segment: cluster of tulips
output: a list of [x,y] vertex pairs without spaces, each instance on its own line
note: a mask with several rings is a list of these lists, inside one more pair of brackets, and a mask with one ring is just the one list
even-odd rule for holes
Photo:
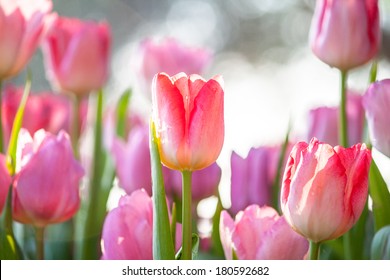
[[[103,89],[109,74],[111,34],[108,22],[97,22],[63,17],[53,12],[51,0],[0,0],[0,123],[0,259],[173,259],[187,260],[196,258],[253,260],[258,259],[390,259],[390,192],[371,153],[372,148],[390,158],[390,80],[376,81],[377,63],[373,61],[369,76],[369,84],[365,92],[355,92],[347,82],[348,72],[369,62],[377,56],[381,41],[378,0],[317,0],[310,33],[310,43],[313,53],[321,60],[341,73],[340,105],[336,107],[319,107],[310,111],[307,138],[293,142],[288,133],[284,142],[273,146],[253,147],[245,159],[233,151],[231,155],[231,206],[225,210],[218,189],[224,170],[216,163],[224,144],[224,81],[220,74],[207,80],[200,76],[212,60],[211,51],[185,46],[171,37],[158,41],[148,38],[140,43],[138,71],[141,89],[151,102],[151,112],[146,118],[129,110],[131,91],[125,91],[115,103],[107,106]],[[23,71],[38,47],[41,47],[47,77],[53,90],[30,93],[35,69],[28,76],[23,88],[6,81]],[[212,217],[199,217],[197,209],[202,200],[212,196],[217,199]],[[107,207],[110,193],[118,185],[124,194],[114,206]]]

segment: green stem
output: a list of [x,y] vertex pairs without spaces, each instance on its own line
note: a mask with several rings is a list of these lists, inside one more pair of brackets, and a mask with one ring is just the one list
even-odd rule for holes
[[346,105],[347,97],[346,95],[347,87],[346,83],[347,79],[347,72],[345,71],[341,71],[341,99],[339,111],[340,119],[340,127],[339,125],[340,133],[340,145],[344,147],[348,147],[348,127],[347,120]]
[[173,244],[174,249],[175,248],[176,242],[176,231],[177,215],[176,206],[175,202],[173,202],[172,209],[171,227],[170,227]]
[[182,200],[183,205],[182,206],[182,223],[183,227],[182,236],[182,260],[191,260],[192,256],[192,233],[191,202],[191,185],[192,171],[182,171],[182,181],[183,185]]
[[45,228],[43,227],[36,227],[35,230],[36,249],[36,256],[37,260],[44,260],[44,234]]
[[315,243],[317,242],[310,241],[309,256],[309,260],[318,260],[319,258],[320,247],[320,243]]
[[72,99],[73,103],[73,114],[71,132],[71,138],[73,150],[75,155],[76,159],[79,159],[79,146],[78,146],[80,135],[80,115],[79,115],[81,103],[82,99],[78,96],[74,95]]
[[5,149],[4,145],[3,132],[2,114],[2,100],[3,94],[2,81],[0,78],[0,153],[4,153]]

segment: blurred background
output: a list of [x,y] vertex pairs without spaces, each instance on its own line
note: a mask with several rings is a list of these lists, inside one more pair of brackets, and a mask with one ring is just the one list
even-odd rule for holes
[[[172,37],[189,46],[207,48],[215,55],[203,78],[208,79],[217,74],[221,74],[225,81],[225,114],[226,136],[223,151],[218,161],[224,170],[224,180],[229,180],[230,155],[232,150],[244,157],[252,146],[280,144],[284,138],[290,122],[292,129],[292,138],[296,140],[305,140],[308,109],[319,106],[334,106],[338,104],[339,96],[339,71],[332,69],[320,61],[312,54],[308,45],[308,37],[315,0],[133,0],[53,0],[54,6],[53,10],[62,16],[108,21],[112,29],[112,48],[111,75],[106,87],[107,102],[114,102],[124,90],[129,87],[133,89],[132,109],[146,116],[150,113],[150,101],[140,89],[137,73],[137,49],[141,41],[147,37],[157,38]],[[389,0],[380,0],[383,35],[383,44],[379,62],[378,79],[390,77],[390,69],[388,61],[390,54],[390,24],[388,15],[390,10]],[[30,64],[33,74],[33,90],[46,90],[51,88],[45,78],[41,52],[37,52]],[[364,93],[368,83],[369,65],[350,72],[349,87]],[[22,75],[15,82],[19,84],[25,83]]]

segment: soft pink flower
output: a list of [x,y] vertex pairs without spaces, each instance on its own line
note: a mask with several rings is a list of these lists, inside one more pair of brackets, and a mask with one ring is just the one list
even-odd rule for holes
[[[222,172],[220,168],[217,163],[214,163],[209,166],[201,170],[194,171],[192,175],[192,180],[191,193],[193,201],[199,201],[205,198],[209,197],[213,195],[217,195],[218,191],[218,187],[221,177]],[[164,171],[163,175],[167,177],[166,173],[170,173],[168,181],[166,181],[164,176],[165,187],[167,195],[173,197],[182,198],[182,176],[180,172],[175,170],[168,169],[167,171]]]
[[336,67],[342,70],[347,70],[364,64],[374,57],[378,51],[380,43],[379,11],[377,0],[317,0],[316,7],[312,22],[310,34],[310,45],[315,55],[324,62],[333,67]]
[[371,158],[371,153],[364,144],[357,144],[348,149],[340,146],[332,147],[313,138],[310,143],[300,142],[295,145],[292,151],[284,173],[281,195],[281,207],[287,221],[298,233],[315,242],[320,242],[337,238],[347,232],[358,220],[364,208],[368,194],[368,175]]
[[363,98],[363,104],[366,114],[367,119],[370,138],[374,147],[382,153],[389,157],[390,157],[390,131],[389,127],[390,97],[390,79],[386,79],[372,84],[368,89]]
[[[69,100],[61,96],[48,92],[42,92],[38,93],[30,93],[26,104],[22,126],[24,128],[32,135],[41,128],[51,133],[56,134],[62,129],[68,130],[70,123],[70,105]],[[11,132],[15,116],[19,106],[23,93],[24,88],[18,88],[11,86],[7,86],[3,92],[2,111],[2,117],[5,139],[9,139]]]
[[6,79],[16,75],[25,67],[34,53],[39,43],[45,28],[45,16],[52,10],[52,2],[49,0],[37,0],[33,1],[25,0],[0,0],[0,80]]
[[150,95],[150,88],[153,78],[157,73],[164,72],[171,76],[172,76],[180,72],[191,73],[197,73],[202,74],[212,59],[211,53],[206,49],[187,47],[175,39],[171,38],[166,38],[160,41],[158,41],[148,38],[141,42],[137,56],[140,60],[139,65],[139,71],[141,79],[143,83],[142,87],[146,94]]
[[[309,142],[314,136],[321,141],[329,144],[333,146],[337,145],[340,141],[339,136],[339,107],[319,107],[309,111],[309,127],[307,139]],[[349,91],[347,98],[347,105],[346,109],[347,113],[349,145],[357,144],[362,142],[364,126],[364,111],[362,103],[362,96]]]
[[0,214],[1,214],[5,204],[8,192],[11,182],[11,177],[7,168],[6,163],[5,156],[1,154],[0,155]]
[[197,170],[205,168],[215,162],[219,155],[222,148],[224,137],[224,101],[223,82],[221,76],[217,76],[206,82],[204,79],[197,75],[186,76],[183,72],[171,77],[164,73],[160,73],[155,76],[153,83],[153,120],[156,126],[157,137],[159,138],[159,149],[162,163],[171,169],[182,170]]
[[277,212],[272,208],[267,206],[260,207],[257,205],[252,205],[247,207],[244,211],[240,211],[236,216],[234,221],[226,210],[222,211],[220,222],[220,236],[226,259],[232,260],[233,249],[239,260],[288,260],[303,259],[309,248],[307,240],[292,230],[285,220],[283,216],[279,216]]
[[88,94],[89,92],[100,89],[106,82],[108,75],[110,44],[110,30],[108,24],[104,22],[98,23],[90,21],[84,21],[74,18],[57,17],[53,20],[43,45],[43,51],[47,75],[54,87],[66,92],[71,92],[80,95]]
[[40,130],[34,134],[34,139],[31,138],[27,131],[21,130],[18,141],[18,145],[17,172],[15,176],[13,199],[13,215],[16,220],[22,223],[34,224],[34,226],[43,227],[49,224],[57,223],[65,221],[72,217],[77,211],[80,203],[79,192],[79,184],[84,172],[80,164],[75,160],[72,149],[69,137],[65,132],[61,131],[57,136],[44,131]]
[[[120,200],[118,206],[109,212],[106,217],[103,227],[101,244],[102,248],[102,259],[111,260],[149,260],[153,259],[152,250],[153,220],[153,206],[151,197],[142,189],[135,191],[129,195],[123,196]],[[178,249],[181,239],[181,226],[177,224],[176,239],[176,249]]]

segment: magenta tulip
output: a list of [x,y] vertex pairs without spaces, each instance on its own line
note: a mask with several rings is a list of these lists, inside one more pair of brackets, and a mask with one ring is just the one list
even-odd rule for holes
[[162,163],[171,169],[192,171],[202,169],[212,164],[218,157],[222,148],[224,137],[224,121],[223,82],[221,77],[217,76],[206,82],[204,79],[197,75],[192,75],[188,76],[183,73],[170,77],[164,73],[160,73],[155,76],[153,83],[153,120],[156,126],[157,138],[159,138],[159,149]]
[[192,73],[198,73],[202,74],[212,58],[211,53],[206,49],[187,47],[175,39],[171,38],[166,38],[160,41],[153,40],[153,39],[148,38],[141,42],[137,56],[140,59],[139,64],[139,72],[143,82],[142,87],[146,94],[150,95],[150,86],[154,77],[157,73],[164,72],[171,76],[179,72]]
[[292,230],[285,220],[283,216],[279,216],[277,212],[272,208],[267,206],[260,207],[257,205],[250,205],[243,211],[238,212],[234,221],[225,210],[221,212],[220,227],[220,236],[226,259],[232,260],[233,250],[238,258],[238,259],[243,260],[302,260],[305,256],[309,248],[309,244],[307,240]]
[[[102,259],[111,260],[151,260],[153,256],[152,251],[153,214],[152,198],[142,189],[135,191],[129,195],[123,196],[120,200],[118,206],[108,213],[104,222],[101,241],[102,249]],[[181,227],[178,223],[176,234],[176,250],[181,242]]]
[[388,157],[390,157],[390,136],[389,123],[390,101],[390,79],[386,79],[372,84],[368,89],[363,98],[363,104],[366,114],[367,119],[370,138],[374,147],[382,153]]
[[[201,170],[194,171],[192,175],[192,199],[197,202],[205,198],[218,194],[218,187],[221,177],[222,172],[220,168],[217,163],[213,163],[213,164]],[[167,176],[170,178],[166,181],[164,176],[165,187],[167,195],[173,197],[181,199],[182,197],[182,178],[181,173],[175,170],[168,169],[168,171],[164,171],[164,175],[165,177],[167,172],[171,173]]]
[[368,194],[368,175],[371,158],[371,153],[364,144],[357,144],[349,148],[344,148],[340,146],[332,147],[313,138],[310,143],[300,142],[295,145],[292,151],[284,173],[281,195],[281,207],[287,221],[293,229],[310,240],[316,243],[337,238],[347,232],[358,220],[364,208]]
[[380,45],[380,34],[378,0],[317,0],[316,7],[312,22],[310,34],[310,41],[311,47],[315,55],[324,62],[331,66],[339,69],[345,71],[364,64],[374,57],[377,53]]
[[[309,129],[307,138],[309,142],[314,136],[321,141],[334,146],[338,145],[339,141],[339,107],[319,107],[309,111]],[[364,126],[364,111],[362,103],[362,95],[355,94],[350,91],[347,97],[347,106],[346,108],[348,124],[348,134],[349,144],[352,145],[362,142]]]
[[5,204],[9,188],[11,184],[11,177],[7,168],[6,163],[5,156],[1,154],[0,155],[0,214],[1,214]]
[[97,23],[90,21],[83,21],[73,18],[68,18],[58,17],[53,20],[43,45],[43,51],[47,76],[55,88],[67,92],[71,92],[77,95],[85,95],[92,91],[100,89],[105,83],[108,76],[110,41],[110,31],[109,26],[105,22]]
[[39,43],[45,28],[45,18],[52,8],[52,2],[48,0],[22,1],[24,0],[2,0],[0,3],[0,80],[6,79],[17,75],[27,64],[33,55]]
[[65,132],[61,131],[57,136],[44,131],[40,130],[34,134],[34,139],[31,138],[27,131],[21,130],[19,136],[20,154],[20,158],[17,158],[17,172],[15,176],[13,200],[13,215],[16,220],[22,223],[27,223],[39,227],[43,227],[49,224],[58,223],[65,221],[72,217],[77,212],[80,203],[79,192],[79,184],[84,172],[80,164],[75,160],[72,149],[69,137]]
[[147,126],[135,126],[130,132],[126,143],[122,140],[114,137],[112,148],[112,153],[113,155],[120,186],[129,194],[138,189],[144,188],[150,196],[152,192],[151,167],[149,145],[149,130]]
[[[70,103],[65,97],[48,92],[41,92],[39,93],[31,93],[28,98],[24,112],[22,127],[28,130],[31,135],[32,135],[41,128],[51,133],[56,134],[62,129],[68,129],[70,122]],[[18,88],[11,86],[7,86],[4,91],[2,106],[2,117],[5,139],[8,139],[11,133],[13,122],[21,100],[23,92],[23,88]]]
[[234,215],[248,206],[252,204],[256,204],[260,206],[271,205],[272,201],[272,188],[276,175],[280,148],[276,147],[265,147],[253,148],[249,151],[247,158],[243,158],[234,152],[231,154],[231,207],[229,212]]

